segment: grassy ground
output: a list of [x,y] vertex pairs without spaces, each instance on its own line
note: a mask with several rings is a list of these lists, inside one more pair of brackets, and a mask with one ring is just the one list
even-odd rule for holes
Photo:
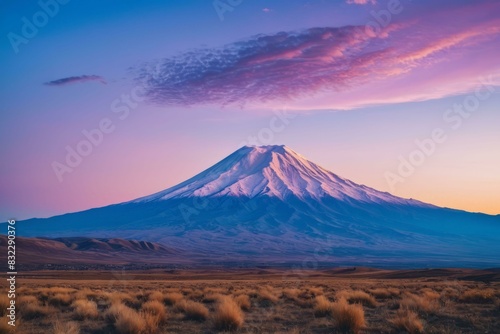
[[[421,278],[401,279],[337,278],[308,278],[262,277],[256,274],[250,280],[231,279],[230,274],[219,280],[185,278],[180,280],[161,280],[157,274],[153,279],[134,279],[133,275],[123,279],[100,279],[97,273],[93,279],[80,280],[52,277],[27,278],[19,280],[16,299],[18,322],[16,333],[70,334],[83,333],[212,333],[226,332],[247,333],[497,333],[500,326],[500,282],[484,283],[480,282]],[[0,313],[4,312],[8,300],[4,290],[0,296]],[[0,325],[0,333],[9,333],[4,316]]]

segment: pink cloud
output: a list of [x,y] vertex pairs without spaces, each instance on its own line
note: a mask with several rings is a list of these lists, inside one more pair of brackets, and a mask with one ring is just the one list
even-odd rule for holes
[[[496,60],[500,55],[500,3],[484,0],[471,5],[448,6],[422,15],[416,11],[394,21],[378,35],[368,33],[365,26],[326,27],[277,33],[272,35],[259,35],[219,48],[205,49],[183,54],[138,68],[137,81],[144,85],[148,98],[154,103],[176,105],[241,105],[265,107],[285,102],[292,108],[303,109],[348,109],[373,104],[393,103],[431,99],[462,93],[475,88],[471,85],[480,76],[492,75],[495,82],[500,80],[500,66]],[[439,72],[442,78],[434,77]],[[393,91],[386,87],[396,87]],[[462,72],[464,65],[468,70]]]

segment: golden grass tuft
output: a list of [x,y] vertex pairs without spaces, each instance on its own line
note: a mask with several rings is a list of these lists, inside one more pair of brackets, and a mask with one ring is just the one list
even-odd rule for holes
[[363,291],[359,290],[343,290],[338,292],[336,296],[339,300],[343,298],[352,303],[360,303],[364,305],[365,306],[371,307],[375,307],[378,305],[374,297],[367,293]]
[[398,296],[400,293],[399,289],[391,288],[377,288],[369,290],[370,294],[377,298],[382,299],[387,299],[393,297]]
[[135,304],[137,302],[131,294],[123,292],[116,291],[107,294],[107,298],[111,304],[119,304],[123,303],[131,305]]
[[349,304],[345,298],[340,298],[338,301],[332,304],[332,313],[335,323],[335,328],[341,332],[346,333],[359,333],[360,330],[366,326],[364,311],[361,305],[357,304]]
[[49,288],[48,289],[49,293],[54,294],[70,294],[76,292],[77,290],[73,288],[65,287],[51,287]]
[[157,301],[161,303],[165,302],[164,301],[164,294],[160,291],[154,291],[148,295],[150,296],[148,297],[150,301]]
[[143,317],[136,311],[128,307],[123,304],[113,304],[108,311],[114,321],[114,325],[116,329],[119,333],[126,334],[135,334],[144,332],[146,328],[146,323]]
[[158,301],[148,301],[142,305],[142,310],[137,311],[123,304],[114,304],[107,310],[107,318],[114,322],[114,325],[118,333],[129,334],[135,334],[139,333],[144,334],[156,334],[160,325],[166,321],[166,311],[164,305]]
[[32,303],[29,304],[26,304],[21,308],[19,310],[20,315],[22,315],[23,319],[28,320],[47,317],[48,316],[56,312],[55,311],[52,307],[46,306],[42,306],[38,304]]
[[308,291],[312,296],[316,296],[323,295],[323,289],[320,287],[310,287],[309,289],[308,287]]
[[185,319],[190,320],[203,321],[207,319],[209,315],[209,311],[207,307],[201,303],[198,302],[182,300],[176,304],[176,309],[183,312],[185,315]]
[[297,299],[299,295],[301,292],[299,289],[295,288],[287,288],[283,290],[283,296],[288,299],[293,300]]
[[154,334],[158,333],[158,329],[163,320],[157,315],[150,312],[141,311],[140,315],[144,322],[144,328],[141,333],[148,334]]
[[38,304],[38,299],[36,296],[30,295],[22,295],[24,296],[19,296],[17,299],[16,304],[19,304],[20,306],[28,304]]
[[268,289],[261,289],[258,293],[258,298],[262,306],[269,306],[278,302],[279,298],[271,291]]
[[419,319],[417,314],[414,311],[406,309],[399,309],[397,312],[395,317],[390,320],[396,329],[400,331],[404,330],[410,334],[422,333],[424,327],[421,320]]
[[437,299],[432,296],[425,295],[421,296],[407,292],[403,296],[400,302],[400,308],[408,309],[419,312],[420,311],[427,313],[433,313],[437,311],[439,305],[438,304]]
[[71,321],[67,322],[63,322],[59,320],[56,320],[53,325],[52,328],[52,333],[55,334],[79,334],[80,332],[80,325],[76,322]]
[[[5,317],[1,317],[3,318],[0,318],[0,334],[5,334],[14,333],[18,324],[15,325],[17,326],[15,327],[8,324],[9,319]],[[17,319],[16,322],[17,323]]]
[[92,300],[96,299],[100,296],[98,292],[87,287],[86,287],[82,289],[81,289],[76,292],[75,297],[77,299],[88,299]]
[[150,314],[156,316],[158,319],[160,324],[161,323],[165,321],[166,313],[166,311],[165,307],[162,303],[157,300],[150,300],[142,305],[142,309],[146,314]]
[[333,303],[326,298],[325,296],[321,295],[322,296],[317,296],[315,299],[314,312],[315,316],[320,317],[324,317],[331,314],[333,309]]
[[456,300],[460,297],[461,293],[456,289],[452,287],[447,287],[441,291],[441,298],[445,299],[449,299]]
[[482,289],[478,288],[473,288],[475,289],[470,289],[465,291],[460,298],[461,302],[472,303],[490,303],[494,302],[495,298],[495,292],[493,289],[489,288]]
[[214,326],[217,330],[228,331],[233,331],[237,329],[243,325],[244,319],[243,313],[237,303],[230,297],[225,297],[218,302],[213,319],[214,321]]
[[184,299],[184,295],[178,292],[169,292],[171,293],[166,293],[164,296],[164,302],[168,305],[174,305]]
[[223,294],[210,292],[203,296],[202,301],[205,303],[213,303],[219,300],[225,296]]
[[203,293],[206,294],[214,293],[223,294],[227,292],[227,289],[223,288],[209,287],[203,289]]
[[7,312],[6,307],[7,309],[10,305],[10,300],[7,295],[6,293],[2,292],[2,294],[0,294],[0,316],[2,316]]
[[94,301],[92,301],[81,299],[77,299],[79,300],[74,301],[72,305],[74,312],[75,318],[83,320],[89,318],[97,318],[99,314],[98,312],[97,305]]
[[307,296],[303,297],[306,299],[302,299],[301,296],[303,295],[302,291],[296,288],[288,288],[283,290],[283,294],[284,298],[292,301],[300,307],[303,308],[309,308],[313,306],[313,302],[312,304],[311,299]]
[[234,299],[235,301],[242,310],[248,311],[251,307],[251,302],[249,296],[244,294],[243,294],[236,296]]
[[426,288],[421,290],[422,297],[423,297],[430,300],[436,300],[440,298],[441,297],[440,293],[428,288]]
[[105,314],[108,319],[113,321],[116,320],[116,319],[120,313],[125,312],[128,307],[125,305],[121,303],[113,303],[108,309]]
[[60,293],[58,292],[51,296],[48,301],[50,305],[58,307],[65,306],[69,306],[75,297],[65,293]]

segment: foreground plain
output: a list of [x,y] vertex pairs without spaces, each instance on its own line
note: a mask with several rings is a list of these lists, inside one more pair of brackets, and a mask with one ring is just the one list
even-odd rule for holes
[[[500,284],[496,270],[484,271],[460,270],[383,271],[360,268],[316,271],[285,271],[265,269],[241,270],[161,270],[139,271],[118,270],[110,271],[40,271],[23,273],[19,278],[16,298],[18,322],[16,333],[52,333],[61,334],[94,333],[218,333],[225,332],[248,333],[495,333],[500,327]],[[3,313],[7,304],[6,292],[2,291],[0,305]],[[0,333],[9,333],[4,316],[0,325]]]

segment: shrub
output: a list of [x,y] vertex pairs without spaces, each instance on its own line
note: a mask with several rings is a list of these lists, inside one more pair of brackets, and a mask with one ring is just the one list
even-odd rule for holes
[[78,323],[70,321],[71,322],[62,322],[58,320],[56,320],[56,321],[53,325],[52,329],[53,329],[52,333],[55,334],[79,334],[80,332],[80,327]]
[[176,304],[176,308],[181,311],[184,312],[186,319],[191,320],[202,321],[208,319],[209,311],[206,306],[201,303],[192,301],[188,301],[182,300]]
[[360,303],[364,305],[369,307],[373,307],[377,306],[377,303],[374,297],[363,291],[359,290],[352,291],[346,290],[342,290],[337,294],[337,298],[341,299],[344,298],[348,301],[352,303]]
[[70,295],[66,293],[57,293],[51,297],[49,297],[49,304],[57,307],[64,306],[69,306],[71,303],[73,299],[74,298]]
[[399,309],[396,314],[396,316],[389,321],[395,326],[395,328],[399,330],[403,330],[411,334],[419,333],[423,333],[423,325],[421,321],[416,313],[410,310],[406,309]]
[[[1,317],[3,318],[0,318],[0,334],[6,334],[13,333],[15,332],[15,328],[19,325],[18,324],[14,327],[8,324],[9,319],[5,317]],[[16,322],[17,324],[17,319]]]
[[362,306],[358,304],[349,304],[345,298],[342,298],[336,302],[332,304],[332,312],[335,322],[335,327],[340,331],[344,333],[358,333],[366,325],[364,316],[364,312]]
[[161,323],[165,320],[166,314],[166,310],[164,305],[160,302],[156,300],[152,300],[147,302],[142,305],[142,309],[145,314],[150,314],[156,316],[158,319],[159,323]]
[[144,329],[141,333],[148,334],[154,334],[158,333],[158,328],[163,319],[160,319],[159,316],[154,314],[150,312],[141,311],[140,315],[141,317],[144,321]]
[[7,295],[7,294],[2,293],[1,295],[0,293],[0,316],[3,316],[6,312],[8,310],[6,310],[10,305],[10,300]]
[[258,296],[260,302],[262,306],[267,307],[265,306],[269,306],[278,302],[279,298],[276,296],[270,291],[266,289],[263,289],[259,291]]
[[49,306],[41,306],[37,304],[31,303],[33,304],[27,304],[20,308],[19,311],[23,318],[23,319],[28,320],[45,317],[55,312],[56,311],[52,308],[47,307]]
[[234,298],[235,301],[239,306],[242,310],[244,310],[248,311],[251,307],[251,302],[249,296],[247,295],[241,294],[243,295],[239,295]]
[[446,299],[457,300],[461,294],[457,289],[451,287],[447,287],[441,291],[441,297],[442,299]]
[[174,305],[178,303],[180,301],[184,299],[184,295],[178,292],[172,292],[164,295],[164,300],[167,305]]
[[314,296],[318,296],[323,294],[323,289],[320,287],[310,287],[308,290],[310,294]]
[[433,290],[427,288],[422,290],[421,289],[422,296],[430,300],[436,300],[440,298],[440,294],[437,292]]
[[153,291],[149,296],[149,300],[153,301],[157,301],[163,303],[164,301],[164,296],[162,292],[160,291]]
[[299,295],[302,292],[298,289],[294,288],[286,288],[288,289],[284,289],[283,292],[284,297],[289,299],[293,300],[297,299]]
[[438,307],[437,300],[432,297],[426,296],[420,296],[410,293],[405,293],[403,297],[400,302],[400,308],[403,308],[415,311],[422,311],[427,313],[431,313],[436,311]]
[[318,317],[323,317],[328,315],[332,313],[332,309],[333,303],[328,300],[325,296],[318,296],[315,298],[314,315]]
[[96,303],[92,301],[79,299],[75,301],[72,305],[74,309],[75,316],[79,319],[94,318],[98,317],[98,312],[97,305]]
[[233,299],[229,297],[225,297],[219,301],[218,305],[217,305],[214,317],[214,325],[217,330],[232,331],[237,329],[242,326],[244,319],[243,313],[237,303]]
[[209,292],[210,293],[205,294],[202,300],[205,303],[213,303],[219,300],[225,296],[219,293],[215,293]]
[[115,321],[119,314],[123,313],[121,312],[125,312],[127,311],[125,310],[129,308],[125,305],[120,303],[114,303],[109,308],[106,313],[107,318],[112,321]]
[[370,292],[373,296],[377,298],[384,299],[390,298],[396,296],[397,296],[401,293],[400,292],[398,289],[392,288],[377,288],[375,289],[371,289]]
[[489,288],[483,289],[476,288],[474,289],[470,289],[464,292],[461,297],[460,300],[464,302],[475,303],[489,303],[494,301],[495,293],[494,289]]
[[38,298],[32,295],[25,295],[23,296],[19,296],[17,302],[19,305],[34,304],[38,304]]
[[63,287],[51,287],[47,289],[49,290],[48,291],[53,294],[68,294],[76,292],[77,290],[73,288]]
[[146,323],[143,317],[136,311],[122,304],[114,305],[109,309],[116,307],[112,312],[114,317],[115,327],[119,333],[124,334],[135,334],[144,332],[146,329]]

